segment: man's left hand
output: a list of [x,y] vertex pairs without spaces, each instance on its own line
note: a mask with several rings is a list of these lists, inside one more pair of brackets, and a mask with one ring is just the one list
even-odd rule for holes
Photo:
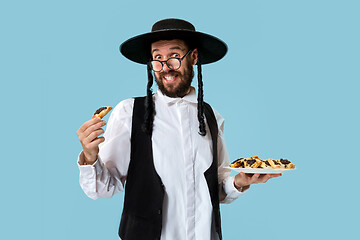
[[245,190],[249,188],[251,184],[264,183],[265,183],[270,179],[272,178],[281,176],[283,174],[258,174],[260,173],[251,174],[242,172],[238,174],[237,174],[234,179],[234,185],[237,189],[241,191]]

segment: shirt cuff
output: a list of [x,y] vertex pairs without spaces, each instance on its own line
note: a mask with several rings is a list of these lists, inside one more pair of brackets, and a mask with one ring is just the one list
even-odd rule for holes
[[241,192],[236,189],[234,185],[234,176],[230,176],[224,180],[224,183],[223,188],[226,195],[225,199],[221,202],[225,203],[229,203],[235,200],[240,196],[247,192],[249,190],[247,189]]
[[77,162],[80,173],[79,182],[83,190],[87,196],[95,200],[98,198],[97,189],[97,177],[103,170],[100,158],[99,158],[91,165],[82,165],[81,162],[82,164],[81,154],[80,154]]
[[100,157],[92,164],[90,165],[84,165],[83,151],[80,155],[79,155],[78,159],[77,164],[79,168],[81,176],[82,176],[86,178],[91,178],[95,177],[103,171]]

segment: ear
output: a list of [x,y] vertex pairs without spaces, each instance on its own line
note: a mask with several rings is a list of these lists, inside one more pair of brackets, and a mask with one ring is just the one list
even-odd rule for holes
[[191,54],[192,64],[193,65],[195,65],[197,63],[198,59],[198,50],[196,49],[194,49]]

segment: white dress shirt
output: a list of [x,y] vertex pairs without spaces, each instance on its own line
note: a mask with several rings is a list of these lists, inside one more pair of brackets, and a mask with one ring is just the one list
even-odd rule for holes
[[[182,98],[171,98],[164,95],[159,90],[154,96],[156,114],[154,120],[154,125],[152,139],[154,166],[165,187],[165,192],[163,206],[163,220],[161,240],[174,240],[217,239],[217,235],[213,226],[212,205],[207,184],[204,173],[210,166],[213,160],[211,135],[208,126],[206,126],[207,136],[198,135],[199,125],[197,115],[197,101],[195,89],[191,87],[191,92]],[[134,99],[128,99],[121,102],[114,108],[110,117],[104,134],[105,140],[99,147],[98,160],[92,165],[83,165],[83,158],[81,154],[78,161],[80,172],[80,184],[85,193],[92,199],[111,197],[115,194],[123,191],[130,160],[130,153],[132,118]],[[230,165],[223,135],[224,127],[224,119],[214,110],[219,129],[218,138],[218,174],[221,203],[230,203],[244,193],[237,191],[233,184],[234,178],[229,176],[230,170],[222,167]]]

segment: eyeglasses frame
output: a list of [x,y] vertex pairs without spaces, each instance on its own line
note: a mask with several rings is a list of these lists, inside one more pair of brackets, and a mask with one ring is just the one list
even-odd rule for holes
[[[181,67],[181,63],[185,58],[192,50],[191,48],[182,58],[178,58],[174,57],[168,58],[168,59],[163,61],[157,60],[151,60],[150,63],[151,69],[155,72],[159,72],[163,70],[164,63],[166,63],[166,65],[167,65],[169,69],[176,70],[180,68]],[[175,69],[169,66],[168,61],[172,59],[176,59],[178,60],[180,64],[178,68]],[[151,63],[154,61],[156,61],[161,63],[162,67],[159,71],[155,71],[153,68],[153,64]]]

